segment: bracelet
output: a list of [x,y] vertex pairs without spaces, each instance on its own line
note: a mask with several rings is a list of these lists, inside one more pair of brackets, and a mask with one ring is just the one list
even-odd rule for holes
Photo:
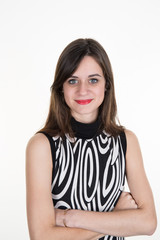
[[64,216],[63,221],[64,227],[67,227],[65,219],[65,216],[70,209],[65,209],[64,212]]

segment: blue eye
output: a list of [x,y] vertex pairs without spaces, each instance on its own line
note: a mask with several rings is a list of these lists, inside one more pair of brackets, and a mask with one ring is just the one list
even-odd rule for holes
[[72,85],[77,83],[79,81],[75,79],[71,79],[67,81],[69,82],[68,83]]
[[92,78],[94,79],[90,79],[89,82],[93,84],[97,83],[98,81],[98,79]]

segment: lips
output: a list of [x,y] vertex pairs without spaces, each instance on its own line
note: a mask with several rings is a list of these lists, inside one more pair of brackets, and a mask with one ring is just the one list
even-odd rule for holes
[[93,99],[87,99],[83,100],[75,100],[78,104],[83,105],[89,104]]

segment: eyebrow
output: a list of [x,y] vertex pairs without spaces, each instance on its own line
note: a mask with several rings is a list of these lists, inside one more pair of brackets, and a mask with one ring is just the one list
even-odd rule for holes
[[[97,74],[93,74],[87,76],[89,77],[93,77],[97,76],[102,77],[102,76],[96,73]],[[78,76],[73,76],[73,75],[69,78],[78,78]]]

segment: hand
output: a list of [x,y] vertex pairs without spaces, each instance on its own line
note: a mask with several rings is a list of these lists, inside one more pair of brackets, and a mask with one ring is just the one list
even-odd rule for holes
[[122,192],[120,197],[113,211],[116,211],[130,209],[137,209],[138,207],[138,206],[135,201],[131,194],[132,193],[126,192]]

